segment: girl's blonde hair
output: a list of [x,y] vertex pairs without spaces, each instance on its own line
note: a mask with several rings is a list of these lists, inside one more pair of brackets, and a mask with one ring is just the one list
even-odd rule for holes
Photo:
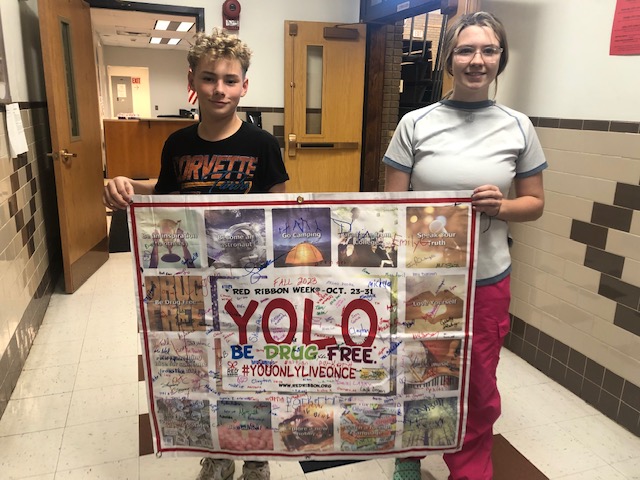
[[252,52],[245,43],[240,40],[237,36],[228,34],[222,30],[218,29],[214,29],[212,34],[208,35],[202,32],[197,34],[189,51],[187,57],[190,69],[195,72],[198,65],[202,58],[207,57],[217,60],[222,58],[239,60],[244,76],[249,68]]

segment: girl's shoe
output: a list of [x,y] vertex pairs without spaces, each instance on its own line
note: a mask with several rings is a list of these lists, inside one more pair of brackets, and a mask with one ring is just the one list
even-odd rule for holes
[[411,459],[395,459],[395,468],[392,480],[421,480],[420,461]]

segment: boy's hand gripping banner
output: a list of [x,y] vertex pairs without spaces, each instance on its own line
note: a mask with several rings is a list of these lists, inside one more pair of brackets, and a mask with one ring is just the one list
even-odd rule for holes
[[405,457],[459,450],[464,437],[476,261],[477,229],[469,192],[427,192],[286,195],[136,196],[128,209],[145,374],[155,452],[205,454],[221,458],[266,459],[359,459],[384,456]]

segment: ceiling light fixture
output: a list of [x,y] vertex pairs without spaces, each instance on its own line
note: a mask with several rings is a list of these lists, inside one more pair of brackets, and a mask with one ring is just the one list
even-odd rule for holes
[[181,22],[177,29],[177,31],[182,32],[187,32],[191,29],[194,24],[193,22]]
[[152,44],[160,44],[162,39],[158,37],[152,37],[149,43]]
[[167,30],[168,27],[170,23],[170,21],[164,20],[157,20],[154,29],[157,30]]
[[169,45],[177,45],[180,41],[182,39],[178,38],[170,38],[168,42]]

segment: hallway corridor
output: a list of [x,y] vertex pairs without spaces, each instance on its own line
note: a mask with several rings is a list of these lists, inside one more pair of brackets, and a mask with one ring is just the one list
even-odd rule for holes
[[[63,480],[120,480],[195,479],[200,467],[197,457],[157,458],[148,452],[149,439],[143,420],[148,412],[144,387],[138,369],[140,349],[138,338],[130,253],[116,253],[76,294],[66,296],[59,287],[54,294],[11,400],[0,422],[0,479]],[[498,373],[503,401],[503,414],[495,430],[549,479],[578,480],[621,480],[640,479],[640,439],[616,424],[508,350],[504,350]],[[343,479],[356,480],[382,480],[392,478],[393,459],[380,459],[308,472],[297,462],[271,462],[272,480],[298,479],[315,480]],[[446,480],[448,471],[438,455],[423,461],[422,480]],[[513,471],[509,479],[524,480],[522,471]],[[236,468],[236,479],[242,469]]]

